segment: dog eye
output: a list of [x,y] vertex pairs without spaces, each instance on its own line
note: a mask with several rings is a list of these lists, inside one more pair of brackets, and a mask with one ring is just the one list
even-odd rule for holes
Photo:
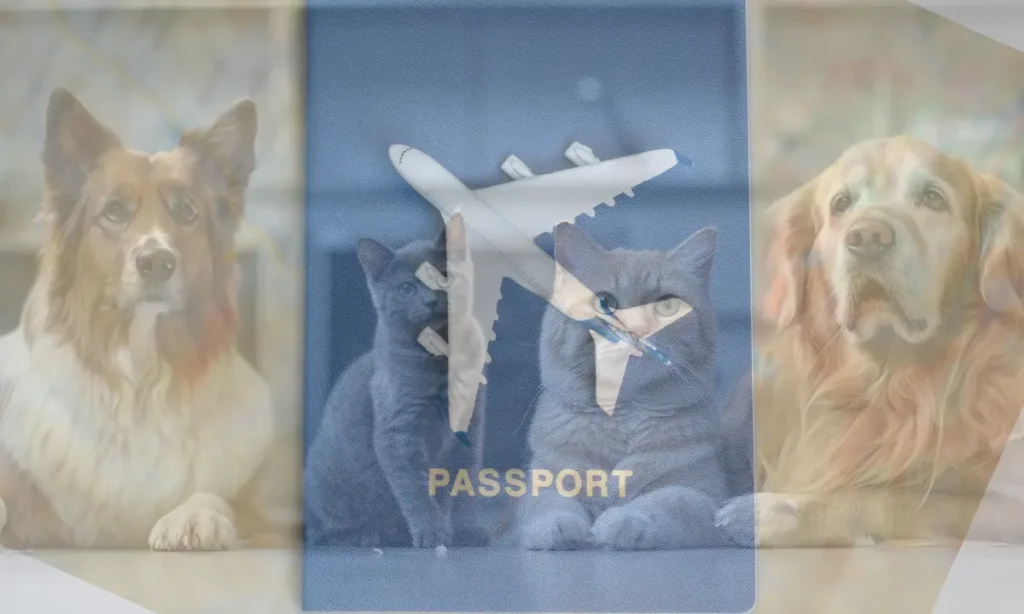
[[195,206],[189,198],[175,198],[172,203],[171,208],[172,217],[180,224],[187,225],[192,223],[197,218],[197,211]]
[[400,295],[407,298],[413,296],[416,292],[416,285],[409,281],[401,283],[398,287],[398,291]]
[[846,211],[852,204],[852,198],[850,194],[846,192],[843,192],[833,197],[830,205],[831,211],[833,215],[839,215]]
[[608,292],[600,292],[595,295],[593,307],[601,313],[609,314],[618,309],[618,303],[616,298]]
[[131,212],[127,206],[121,201],[117,199],[112,199],[106,203],[102,212],[102,216],[109,221],[116,224],[121,224],[127,221],[131,217]]
[[947,211],[949,208],[948,202],[942,192],[935,187],[925,189],[921,194],[919,202],[923,206],[937,212]]

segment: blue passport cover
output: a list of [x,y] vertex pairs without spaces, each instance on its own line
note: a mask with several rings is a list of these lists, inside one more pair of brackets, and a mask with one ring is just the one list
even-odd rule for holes
[[[511,181],[499,166],[512,153],[539,175],[574,167],[563,153],[573,140],[585,144],[602,160],[666,148],[676,151],[681,163],[635,188],[635,198],[618,197],[615,207],[598,206],[593,217],[581,215],[575,223],[605,249],[669,250],[706,225],[718,228],[710,294],[718,329],[715,362],[715,403],[722,404],[731,388],[749,373],[751,360],[750,255],[745,10],[741,1],[524,2],[386,1],[376,2],[313,1],[307,9],[307,329],[305,441],[307,451],[317,436],[329,397],[343,371],[373,347],[377,317],[356,248],[362,238],[393,248],[440,235],[442,216],[397,172],[388,147],[399,142],[426,152],[472,190]],[[755,604],[754,551],[729,547],[644,551],[611,551],[595,548],[564,551],[530,551],[514,542],[517,497],[477,497],[483,523],[503,536],[487,547],[420,548],[372,544],[344,547],[307,543],[304,551],[303,608],[324,611],[574,612],[745,612]],[[546,302],[505,278],[486,373],[486,424],[480,440],[484,466],[504,477],[509,469],[529,469],[527,435],[540,388],[540,330]],[[537,235],[535,244],[552,254],[552,233]],[[307,471],[305,489],[317,489],[319,478]]]

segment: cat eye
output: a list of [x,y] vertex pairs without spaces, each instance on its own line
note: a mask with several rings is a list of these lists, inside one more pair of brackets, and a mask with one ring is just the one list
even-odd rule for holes
[[670,317],[676,315],[682,307],[684,302],[680,298],[673,296],[665,296],[654,303],[654,310],[657,315],[661,317]]
[[593,307],[601,313],[609,314],[618,309],[618,303],[616,298],[608,292],[600,292],[595,295]]
[[175,221],[182,225],[188,225],[194,222],[198,216],[197,210],[192,200],[187,197],[179,196],[173,199],[170,205],[170,212]]
[[407,281],[400,284],[397,289],[400,295],[407,298],[413,296],[416,292],[417,289],[415,284],[411,282]]
[[122,201],[116,198],[108,201],[105,205],[101,213],[104,218],[110,222],[116,224],[122,224],[128,221],[131,216],[131,212],[127,205]]

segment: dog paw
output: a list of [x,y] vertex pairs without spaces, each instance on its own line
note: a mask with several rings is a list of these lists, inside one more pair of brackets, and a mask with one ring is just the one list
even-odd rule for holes
[[715,525],[724,532],[732,543],[745,547],[766,546],[775,544],[781,539],[795,532],[800,526],[799,514],[801,506],[797,499],[783,494],[771,493],[758,493],[737,497],[731,500],[716,513]]
[[433,548],[439,546],[448,546],[450,541],[448,533],[441,523],[424,523],[409,527],[413,547],[422,548]]
[[646,550],[659,548],[655,536],[656,529],[652,520],[643,514],[620,507],[610,507],[597,518],[591,531],[597,544],[606,548],[618,550]]
[[524,529],[523,538],[526,548],[532,550],[570,550],[579,548],[587,544],[589,540],[589,523],[587,519],[578,515],[567,513],[553,513],[538,518],[528,523]]
[[153,550],[172,551],[226,550],[235,546],[237,542],[236,530],[231,515],[230,509],[221,501],[190,500],[157,521],[149,536],[149,545]]
[[485,546],[489,544],[491,540],[491,535],[487,530],[479,526],[466,526],[455,529],[452,540],[453,545],[458,546]]

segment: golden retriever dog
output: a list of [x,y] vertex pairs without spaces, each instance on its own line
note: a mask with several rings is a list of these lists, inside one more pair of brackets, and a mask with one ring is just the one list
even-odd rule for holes
[[233,239],[242,217],[245,191],[254,165],[256,106],[248,99],[232,105],[210,127],[187,132],[175,149],[150,155],[127,149],[113,132],[101,125],[70,92],[58,88],[49,99],[44,149],[45,193],[42,207],[48,226],[38,276],[24,306],[19,328],[0,339],[0,521],[0,541],[10,547],[148,547],[159,550],[203,550],[231,548],[242,537],[239,527],[247,522],[252,481],[272,437],[273,425],[269,386],[235,350],[237,268]]
[[754,405],[754,494],[736,497],[719,511],[718,521],[738,542],[768,546],[820,546],[896,540],[952,543],[962,540],[975,520],[972,536],[1002,541],[1024,539],[1024,504],[989,493],[977,519],[974,515],[1024,404],[1024,197],[1004,182],[909,136],[867,140],[848,149],[826,170],[769,209],[773,225],[767,260],[769,284],[759,308],[759,320],[769,326],[756,334],[752,398]]

